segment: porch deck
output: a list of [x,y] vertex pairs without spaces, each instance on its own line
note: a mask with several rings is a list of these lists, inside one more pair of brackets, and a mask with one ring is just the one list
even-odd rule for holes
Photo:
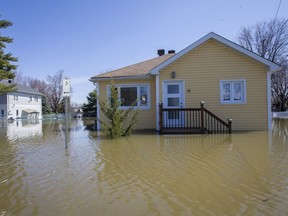
[[218,133],[216,134],[223,133],[232,133],[232,119],[227,119],[227,123],[208,110],[204,106],[204,102],[202,102],[200,108],[163,108],[163,104],[159,104],[159,123],[160,127],[159,134],[197,134]]

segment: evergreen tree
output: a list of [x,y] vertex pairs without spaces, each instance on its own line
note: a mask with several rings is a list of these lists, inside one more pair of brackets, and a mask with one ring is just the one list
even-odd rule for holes
[[[11,53],[4,53],[4,49],[6,48],[6,44],[8,43],[12,43],[13,39],[9,37],[3,36],[2,36],[0,31],[0,81],[6,79],[14,79],[15,75],[14,70],[16,70],[17,66],[12,64],[12,62],[16,62],[18,58],[13,57]],[[0,82],[0,95],[7,92],[15,91],[15,85],[9,85],[1,84]],[[6,20],[0,20],[0,30],[8,27],[12,25],[12,23]]]
[[95,116],[96,118],[96,108],[97,100],[97,96],[95,91],[92,91],[88,94],[87,99],[87,103],[84,103],[82,107],[83,112],[85,116]]
[[42,99],[42,114],[50,114],[52,111],[47,99],[46,96],[43,96]]
[[100,121],[102,125],[103,131],[108,138],[113,139],[123,136],[128,136],[132,133],[132,129],[137,120],[138,112],[138,108],[135,112],[131,117],[129,122],[127,122],[129,119],[132,109],[133,111],[134,105],[138,102],[136,101],[130,106],[128,110],[123,110],[119,109],[121,106],[123,102],[118,98],[118,91],[114,83],[111,84],[110,91],[111,93],[107,100],[103,100],[99,98],[97,98],[98,101],[102,112],[107,118],[108,122]]

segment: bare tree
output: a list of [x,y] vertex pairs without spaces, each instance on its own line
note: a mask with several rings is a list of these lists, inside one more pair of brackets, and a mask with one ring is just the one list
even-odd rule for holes
[[260,22],[253,26],[241,28],[238,38],[239,44],[249,50],[258,54],[258,55],[278,64],[282,67],[281,71],[272,74],[271,86],[272,90],[272,99],[273,109],[284,111],[288,108],[288,86],[287,82],[288,64],[288,19],[273,19],[269,21]]
[[53,76],[48,75],[47,78],[48,85],[47,94],[48,101],[50,105],[53,112],[58,113],[61,111],[62,103],[61,105],[62,95],[62,83],[64,72],[63,70],[60,70]]
[[282,61],[281,64],[282,70],[276,73],[273,73],[272,76],[271,80],[272,90],[272,106],[273,110],[278,111],[283,111],[287,110],[288,106],[288,63],[287,59],[283,59],[283,63]]
[[48,114],[52,112],[50,105],[48,101],[48,85],[45,81],[37,79],[38,78],[33,78],[29,76],[25,76],[20,72],[21,73],[16,73],[15,82],[22,85],[28,86],[38,91],[43,94],[42,101],[42,113],[44,114]]

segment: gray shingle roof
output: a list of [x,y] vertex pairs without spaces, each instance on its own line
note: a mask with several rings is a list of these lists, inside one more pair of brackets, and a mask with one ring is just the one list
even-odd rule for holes
[[26,93],[38,95],[43,96],[43,94],[36,90],[28,86],[17,84],[16,83],[17,92]]

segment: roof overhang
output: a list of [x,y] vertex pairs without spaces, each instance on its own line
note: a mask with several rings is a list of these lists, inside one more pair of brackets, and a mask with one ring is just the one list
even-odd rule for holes
[[31,109],[23,109],[24,112],[29,113],[39,113],[39,111]]
[[148,75],[134,76],[125,76],[109,77],[91,77],[89,80],[89,81],[94,82],[104,81],[111,80],[126,80],[141,79],[150,79],[152,78],[150,74],[146,74]]
[[250,51],[227,39],[222,37],[223,36],[218,35],[213,32],[210,32],[210,33],[196,41],[196,42],[192,44],[176,54],[166,61],[152,69],[150,72],[151,75],[155,75],[159,74],[159,71],[167,66],[176,60],[180,58],[189,52],[208,41],[208,40],[213,39],[224,45],[233,49],[238,52],[251,58],[256,61],[265,65],[268,67],[268,71],[273,72],[279,71],[281,69],[280,66],[260,56],[255,53]]

